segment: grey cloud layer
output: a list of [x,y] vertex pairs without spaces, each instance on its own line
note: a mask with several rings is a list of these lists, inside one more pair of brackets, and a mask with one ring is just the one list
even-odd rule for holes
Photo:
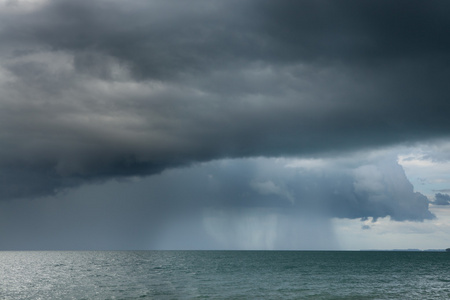
[[433,1],[364,2],[356,1],[190,1],[187,5],[169,1],[48,1],[31,11],[4,6],[1,12],[0,51],[0,160],[2,187],[0,194],[1,199],[43,195],[88,181],[124,176],[153,174],[170,167],[227,157],[309,155],[415,141],[448,136],[449,84],[450,22],[447,18],[450,8],[445,2]]
[[450,205],[450,195],[447,194],[437,193],[435,195],[435,202],[434,200],[433,204],[438,205]]
[[209,197],[199,196],[200,199],[220,199],[219,203],[225,207],[276,207],[290,211],[306,211],[330,217],[373,219],[388,217],[396,221],[433,219],[434,215],[428,210],[428,199],[420,193],[414,191],[412,184],[407,179],[401,166],[396,163],[394,157],[379,157],[375,159],[363,159],[354,157],[346,160],[302,160],[298,161],[261,159],[246,161],[232,161],[208,165],[204,172],[210,172],[209,182],[204,185],[212,185],[215,189],[215,194]]
[[341,159],[296,160],[288,159],[247,159],[221,160],[198,164],[190,167],[165,170],[162,174],[120,183],[112,181],[99,185],[87,185],[56,196],[32,200],[0,201],[0,250],[26,249],[253,249],[340,249],[334,236],[331,218],[359,218],[363,219],[389,217],[397,221],[422,221],[436,217],[429,211],[429,201],[424,195],[414,192],[402,169],[395,161],[395,157],[381,157],[369,158],[359,155]]

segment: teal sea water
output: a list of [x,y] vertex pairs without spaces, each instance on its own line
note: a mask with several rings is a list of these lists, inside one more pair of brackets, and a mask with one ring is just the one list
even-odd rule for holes
[[25,299],[450,299],[450,253],[440,252],[398,252],[256,251],[113,251],[37,252],[0,252],[0,299],[10,300]]

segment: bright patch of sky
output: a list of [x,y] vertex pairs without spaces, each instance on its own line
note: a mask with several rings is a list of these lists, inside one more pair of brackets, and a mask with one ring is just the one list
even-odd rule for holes
[[410,222],[412,221],[397,222],[393,221],[388,218],[381,218],[374,222],[371,218],[365,221],[346,219],[333,219],[333,224],[336,238],[339,242],[340,249],[351,250],[366,250],[417,249],[425,250],[430,249],[446,249],[450,244],[450,206],[442,207],[431,207],[430,210],[438,217],[433,220],[426,220],[423,222]]
[[[364,249],[440,249],[447,248],[450,244],[450,205],[436,205],[430,203],[430,210],[437,218],[421,222],[407,221],[400,222],[392,221],[389,217],[376,219],[370,218],[363,220],[334,218],[332,223],[341,249],[355,250]],[[391,151],[398,152],[398,162],[403,168],[408,179],[414,185],[414,190],[427,196],[430,202],[435,201],[435,193],[450,193],[450,161],[443,159],[444,151],[449,145],[443,142],[439,147],[423,146],[425,145],[407,148],[398,148]]]
[[421,151],[415,151],[408,154],[403,154],[398,156],[398,162],[403,167],[408,178],[414,186],[416,191],[418,191],[424,194],[430,198],[433,198],[435,193],[441,192],[446,193],[450,193],[450,161],[437,161],[432,159],[428,154]]

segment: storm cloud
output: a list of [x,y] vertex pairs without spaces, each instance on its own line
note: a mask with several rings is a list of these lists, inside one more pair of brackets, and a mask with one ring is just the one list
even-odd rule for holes
[[190,167],[165,170],[160,175],[117,182],[111,181],[98,185],[88,185],[49,197],[30,200],[0,201],[0,249],[230,249],[316,249],[340,249],[330,221],[336,218],[371,220],[369,224],[362,225],[362,229],[369,229],[380,218],[389,218],[395,221],[422,221],[436,218],[429,210],[429,201],[424,195],[414,192],[402,169],[392,157],[380,156],[370,158],[355,154],[350,157],[319,159],[279,159],[261,158],[220,160],[196,164]]
[[[319,158],[352,151],[447,138],[449,133],[450,57],[450,5],[441,1],[276,1],[208,1],[198,0],[180,3],[171,1],[80,1],[56,0],[31,3],[20,1],[3,3],[0,12],[0,200],[44,196],[87,183],[113,179],[156,174],[168,169],[221,159],[260,157],[290,157]],[[243,180],[245,187],[236,182],[233,188],[254,196],[244,201],[232,196],[236,207],[277,201],[278,205],[295,205],[301,199],[302,207],[326,206],[331,217],[355,218],[391,216],[393,220],[422,220],[432,218],[423,195],[414,192],[400,167],[392,162],[388,164],[362,164],[338,175],[333,167],[324,174],[292,172],[292,180],[311,182],[308,188],[303,185],[293,186],[267,178]],[[230,189],[224,188],[221,197],[225,197]]]
[[433,204],[438,205],[450,205],[450,195],[446,194],[438,193],[436,194],[435,195],[435,199],[433,203]]

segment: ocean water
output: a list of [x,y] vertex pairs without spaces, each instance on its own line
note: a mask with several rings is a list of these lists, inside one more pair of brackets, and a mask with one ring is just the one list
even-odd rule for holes
[[0,252],[0,299],[10,300],[25,299],[295,299],[450,299],[450,253],[440,252],[406,252],[270,251],[68,251]]

